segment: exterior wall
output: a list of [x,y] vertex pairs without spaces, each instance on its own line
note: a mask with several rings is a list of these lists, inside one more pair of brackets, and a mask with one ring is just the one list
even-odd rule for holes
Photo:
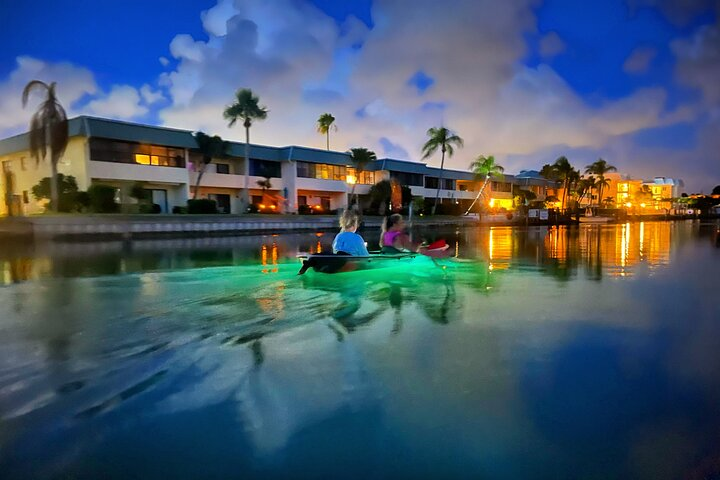
[[[14,183],[13,193],[16,197],[14,201],[19,202],[21,215],[30,215],[42,213],[45,209],[45,202],[36,200],[32,195],[31,190],[41,179],[51,175],[51,167],[49,158],[44,161],[38,162],[30,156],[30,152],[25,150],[0,157],[0,173],[4,162],[9,161]],[[80,190],[86,190],[89,185],[86,163],[87,153],[86,149],[87,139],[83,137],[72,137],[69,141],[66,149],[58,164],[59,173],[75,177]],[[4,176],[0,176],[0,217],[8,214],[5,201],[6,195],[6,188]]]

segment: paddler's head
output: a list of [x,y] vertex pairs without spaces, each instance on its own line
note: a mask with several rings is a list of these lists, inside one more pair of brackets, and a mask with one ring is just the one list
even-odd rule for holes
[[342,231],[347,232],[355,232],[359,225],[359,216],[353,211],[345,210],[340,218],[340,226]]

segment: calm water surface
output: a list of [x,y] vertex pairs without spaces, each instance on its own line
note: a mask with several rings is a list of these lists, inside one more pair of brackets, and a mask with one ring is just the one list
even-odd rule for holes
[[301,235],[38,246],[2,245],[0,264],[0,477],[13,479],[240,478],[632,478],[637,479],[720,478],[720,251],[710,240],[713,224],[687,222],[526,229],[498,228],[432,233],[447,239],[461,260],[438,266],[422,259],[383,270],[330,276],[311,273],[298,278],[296,252],[323,249],[333,235]]

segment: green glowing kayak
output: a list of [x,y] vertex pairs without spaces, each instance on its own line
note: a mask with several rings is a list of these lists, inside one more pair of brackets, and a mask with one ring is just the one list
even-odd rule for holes
[[422,255],[412,252],[407,253],[387,254],[378,253],[365,256],[356,256],[337,254],[301,254],[297,257],[302,260],[302,266],[298,274],[303,275],[307,270],[312,268],[315,272],[331,274],[378,268],[384,268],[398,265],[398,262],[408,262]]

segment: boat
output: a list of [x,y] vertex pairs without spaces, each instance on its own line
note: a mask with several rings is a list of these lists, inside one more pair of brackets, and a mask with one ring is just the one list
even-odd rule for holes
[[309,268],[316,272],[331,274],[378,268],[384,268],[392,266],[396,266],[401,262],[405,263],[410,262],[421,254],[411,252],[394,254],[372,253],[367,256],[356,256],[341,254],[324,253],[316,254],[299,254],[298,258],[302,260],[302,266],[298,274],[302,276]]
[[607,223],[614,219],[611,217],[594,215],[591,208],[588,207],[585,212],[585,216],[580,217],[579,220],[580,223],[596,224],[600,224]]
[[438,259],[446,258],[451,254],[448,250],[449,246],[444,241],[436,242],[438,247],[421,249],[420,252],[372,252],[366,256],[356,256],[340,253],[299,254],[297,257],[302,260],[302,266],[298,274],[303,275],[309,268],[316,272],[334,274],[362,270],[400,266],[401,261],[403,265],[419,257],[434,261]]

